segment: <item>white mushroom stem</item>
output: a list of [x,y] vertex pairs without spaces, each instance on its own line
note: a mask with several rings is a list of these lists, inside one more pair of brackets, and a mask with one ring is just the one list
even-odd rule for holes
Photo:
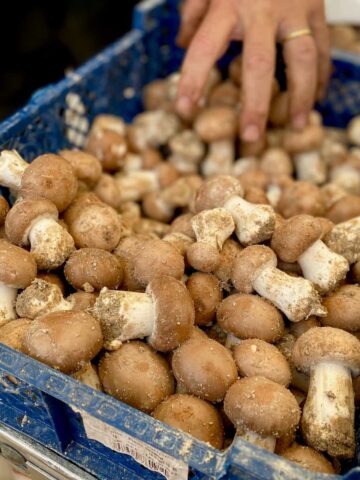
[[235,150],[234,141],[231,139],[227,139],[214,142],[210,143],[208,154],[202,164],[202,172],[205,177],[209,177],[213,175],[222,174],[231,174],[233,168],[233,164],[235,159]]
[[348,193],[356,195],[360,195],[360,174],[357,169],[350,165],[342,165],[337,167],[333,168],[330,174],[330,180],[342,188]]
[[216,208],[211,210],[205,210],[192,217],[191,222],[192,227],[198,243],[199,242],[207,244],[215,248],[219,251],[221,251],[224,243],[232,234],[235,228],[235,225],[231,214],[225,208]]
[[350,264],[354,263],[360,259],[360,216],[354,218],[336,225],[331,230],[324,239],[324,243],[333,251],[345,257]]
[[105,348],[109,350],[115,350],[120,347],[124,341],[146,337],[151,335],[154,329],[155,313],[155,305],[151,298],[148,294],[135,292],[109,290],[104,287],[101,291],[95,303],[93,311],[95,317],[99,319],[101,323],[105,339]]
[[226,336],[225,347],[231,350],[236,346],[240,344],[242,340],[230,333]]
[[239,436],[250,443],[256,445],[256,446],[264,448],[272,452],[276,451],[275,450],[276,444],[276,438],[272,436],[264,436],[250,430],[246,430],[242,432],[238,430],[237,432],[237,436]]
[[22,176],[28,165],[22,158],[15,150],[3,150],[0,155],[0,185],[7,187],[16,191],[20,190]]
[[285,314],[288,319],[293,322],[297,322],[305,319],[312,315],[319,316],[324,316],[327,312],[321,304],[319,296],[313,285],[310,281],[300,277],[292,277],[273,266],[267,266],[258,271],[255,279],[253,282],[253,288],[258,294],[270,301]]
[[24,240],[24,244],[29,242],[31,246],[31,252],[34,256],[39,269],[49,270],[58,268],[60,266],[64,263],[74,249],[74,241],[72,237],[61,225],[57,223],[56,218],[49,216],[44,217],[40,217],[33,222]]
[[16,288],[0,284],[0,326],[1,326],[9,321],[18,318],[15,310],[15,303],[17,294],[17,290]]
[[235,223],[235,232],[240,242],[244,245],[250,245],[259,243],[270,238],[274,230],[275,226],[276,215],[272,207],[268,205],[251,204],[239,196],[233,196],[225,202],[224,208],[231,213],[232,216]]
[[274,184],[270,184],[267,189],[266,194],[267,199],[269,200],[270,204],[273,208],[276,208],[280,200],[280,198],[282,194],[282,188],[278,185]]
[[142,158],[140,155],[131,153],[127,153],[127,154],[124,160],[123,172],[127,174],[131,172],[138,171],[142,169],[142,165],[143,163]]
[[327,173],[326,169],[326,165],[319,151],[311,151],[294,155],[294,161],[295,167],[298,180],[310,182],[316,184],[321,184],[325,182]]
[[243,157],[245,158],[240,158],[235,161],[233,165],[232,171],[232,175],[237,176],[239,176],[244,173],[250,171],[254,171],[259,169],[259,162],[256,157]]
[[119,198],[121,202],[136,201],[141,200],[143,196],[156,190],[159,189],[159,183],[157,174],[153,171],[132,171],[125,175],[115,176],[116,183],[119,188]]
[[348,261],[342,256],[330,250],[321,240],[317,240],[298,258],[298,262],[302,270],[304,277],[316,285],[323,293],[328,292],[335,288],[346,276],[349,269]]
[[174,153],[168,159],[169,163],[171,163],[176,169],[176,170],[182,174],[188,174],[197,173],[198,169],[198,162],[194,162],[194,160],[190,158],[180,154]]
[[354,395],[350,370],[335,361],[324,361],[314,366],[311,372],[309,389],[307,399],[303,411],[303,416],[302,420],[303,428],[303,433],[307,442],[315,448],[321,451],[326,451],[331,455],[342,456],[339,451],[332,451],[332,445],[336,444],[337,448],[344,449],[343,455],[349,456],[355,444],[354,431]]

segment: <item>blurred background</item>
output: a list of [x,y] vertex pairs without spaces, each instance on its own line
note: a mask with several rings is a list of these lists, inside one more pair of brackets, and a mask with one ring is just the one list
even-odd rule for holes
[[6,15],[2,14],[2,21],[0,31],[0,120],[11,114],[26,102],[35,90],[47,84],[62,79],[65,69],[77,67],[93,55],[112,42],[131,28],[132,9],[138,1],[134,0],[66,0],[61,1],[37,0],[23,2],[11,1],[6,3]]

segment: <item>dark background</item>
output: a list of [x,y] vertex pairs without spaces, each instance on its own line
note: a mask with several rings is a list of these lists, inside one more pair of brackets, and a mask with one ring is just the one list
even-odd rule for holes
[[39,0],[23,2],[9,0],[5,3],[1,2],[0,47],[0,119],[2,119],[27,102],[30,96],[36,89],[61,79],[64,75],[65,69],[77,67],[94,54],[126,32],[131,28],[132,9],[138,1],[134,0],[64,0],[60,2]]

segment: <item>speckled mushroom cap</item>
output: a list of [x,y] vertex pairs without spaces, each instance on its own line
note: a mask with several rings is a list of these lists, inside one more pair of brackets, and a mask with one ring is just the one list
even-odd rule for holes
[[185,432],[202,441],[208,443],[215,448],[221,449],[223,445],[224,433],[223,423],[220,415],[214,406],[207,402],[194,396],[183,394],[175,394],[164,400],[153,412],[151,416],[174,428]]
[[235,137],[237,129],[237,115],[235,109],[225,106],[215,106],[213,107],[209,107],[201,111],[195,120],[194,125],[195,130],[202,140],[209,143],[230,138],[230,139]]
[[285,218],[289,218],[295,215],[302,214],[307,214],[315,216],[324,216],[325,212],[325,203],[320,189],[315,185],[311,183],[303,181],[297,181],[286,187],[282,192],[277,208],[278,212]]
[[222,289],[220,285],[220,281],[214,275],[200,272],[194,272],[188,279],[186,282],[186,286],[194,303],[195,313],[195,324],[200,325],[210,325],[216,316],[216,310],[223,298]]
[[99,322],[93,317],[85,312],[61,311],[45,315],[34,320],[27,332],[24,341],[24,351],[30,356],[64,373],[72,373],[80,369],[97,355],[101,349],[103,344],[103,338]]
[[220,327],[225,331],[239,338],[257,338],[267,342],[273,343],[280,339],[284,333],[284,322],[281,314],[275,307],[265,300],[257,295],[245,294],[233,294],[224,299],[217,309],[217,320]]
[[128,290],[141,291],[145,289],[148,284],[155,276],[166,275],[173,277],[180,280],[184,272],[184,258],[175,247],[168,242],[158,239],[154,239],[141,235],[134,235],[121,240],[114,253],[119,257],[122,263],[124,271],[123,287]]
[[71,164],[64,158],[58,155],[50,154],[45,154],[36,158],[26,169],[22,177],[21,182],[20,194],[24,197],[31,196],[36,196],[48,199],[55,204],[60,213],[68,207],[75,197],[78,187],[78,183]]
[[283,138],[283,147],[288,153],[293,154],[305,152],[319,149],[324,139],[325,132],[324,128],[320,125],[307,125],[303,130],[299,131],[289,129],[284,131]]
[[6,216],[9,210],[9,205],[8,203],[4,197],[0,195],[0,226],[2,226],[4,224]]
[[36,263],[32,255],[27,251],[10,243],[6,240],[0,239],[0,284],[20,289],[26,288],[34,279],[36,275],[37,269]]
[[149,413],[155,409],[165,398],[174,393],[174,379],[169,366],[165,359],[145,343],[136,341],[123,344],[118,350],[105,354],[100,361],[99,366],[99,376],[105,392],[126,403],[142,411]]
[[327,311],[327,315],[321,319],[321,323],[326,326],[338,328],[351,332],[360,331],[360,287],[357,285],[343,285],[336,291],[328,296],[322,301]]
[[170,233],[175,233],[173,232],[181,233],[185,235],[186,235],[196,241],[196,237],[191,224],[191,220],[194,214],[190,213],[186,213],[176,217],[172,222],[170,228]]
[[322,227],[316,218],[309,215],[301,214],[292,217],[282,223],[275,229],[271,241],[271,247],[280,259],[285,262],[293,263],[314,243],[322,236]]
[[5,324],[0,327],[0,343],[19,351],[24,352],[23,341],[28,329],[32,323],[32,320],[24,318],[18,318],[20,319],[13,320]]
[[189,338],[194,322],[195,313],[192,299],[186,287],[179,281],[172,277],[163,275],[155,278],[147,285],[146,292],[151,296],[155,306],[155,319],[153,332],[147,339],[149,344],[156,350],[164,352],[170,351],[175,349]]
[[276,267],[277,263],[277,259],[275,254],[269,247],[262,245],[253,245],[247,247],[240,252],[234,261],[232,275],[232,281],[234,286],[239,292],[250,293],[253,291],[253,283],[259,271],[267,266],[272,267]]
[[219,175],[209,179],[202,184],[197,191],[195,198],[194,205],[195,213],[198,213],[202,211],[219,207],[222,207],[229,198],[236,195],[243,196],[243,189],[239,181],[235,177],[227,175]]
[[239,345],[235,346],[233,352],[234,358],[238,368],[239,374],[244,377],[261,376],[287,387],[290,383],[291,379],[291,372],[289,364],[283,354],[275,346],[256,338],[241,341]]
[[43,218],[50,218],[56,221],[58,218],[58,211],[54,203],[43,198],[25,198],[18,200],[10,210],[6,218],[5,227],[6,234],[10,241],[18,245],[22,245],[24,246],[29,244],[28,238],[28,234],[35,220]]
[[96,302],[97,294],[93,293],[89,293],[84,291],[79,291],[69,295],[66,300],[71,303],[73,311],[80,311],[84,310],[90,313],[92,308]]
[[231,276],[234,262],[237,255],[241,252],[243,248],[240,243],[230,238],[226,240],[220,253],[220,263],[218,267],[212,272],[220,281],[223,288],[227,290],[231,290]]
[[238,429],[243,430],[249,430],[265,436],[272,436],[276,438],[282,437],[295,430],[299,423],[301,411],[293,394],[283,386],[279,384],[260,376],[254,376],[241,379],[235,382],[229,389],[226,394],[224,402],[224,409],[227,416]]
[[102,167],[100,162],[95,156],[91,154],[78,149],[64,149],[59,152],[59,155],[66,159],[71,165],[77,178],[84,183],[90,187],[92,187],[96,184],[99,179],[102,172]]
[[345,331],[340,329],[329,327],[316,327],[309,330],[299,337],[294,346],[292,354],[292,360],[296,367],[303,372],[309,374],[311,370],[318,362],[331,362],[340,363],[350,370],[354,376],[360,375],[360,342],[356,337]]
[[60,276],[59,275],[59,274],[43,271],[37,273],[36,278],[44,281],[58,286],[62,293],[63,295],[65,292],[65,286],[64,282]]
[[84,290],[90,292],[94,291],[99,291],[104,287],[111,289],[117,289],[121,283],[123,274],[121,262],[118,257],[104,250],[93,248],[84,248],[73,252],[67,261],[64,268],[64,273],[67,280],[74,288]]
[[214,340],[208,339],[191,339],[184,343],[174,352],[172,360],[172,367],[174,375],[178,382],[186,392],[206,400],[213,402],[219,402],[223,400],[226,392],[230,386],[237,378],[237,371],[235,363],[229,350]]
[[327,474],[335,474],[335,471],[331,463],[321,454],[312,448],[294,443],[287,449],[281,452],[281,456],[303,468],[316,472]]
[[298,338],[304,333],[308,330],[312,328],[321,326],[320,322],[319,321],[316,316],[312,316],[306,319],[295,323],[291,323],[289,327],[289,332],[296,338]]
[[337,224],[343,222],[360,215],[360,197],[356,195],[347,195],[337,201],[328,209],[326,213],[326,217],[334,223]]

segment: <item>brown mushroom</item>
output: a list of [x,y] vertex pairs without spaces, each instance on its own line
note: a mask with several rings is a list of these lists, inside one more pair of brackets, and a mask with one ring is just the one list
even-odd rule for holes
[[242,251],[243,247],[236,241],[230,238],[226,240],[220,253],[220,261],[218,266],[212,273],[220,280],[222,288],[228,291],[230,291],[232,287],[231,283],[231,279],[233,264],[238,254]]
[[350,264],[354,263],[360,259],[360,216],[338,224],[334,226],[330,232],[326,234],[323,240],[330,249],[346,258]]
[[9,210],[9,205],[7,201],[4,197],[0,195],[0,226],[2,226],[5,222],[6,216]]
[[186,286],[194,303],[195,313],[195,325],[210,325],[216,317],[216,310],[221,301],[222,301],[223,295],[219,280],[213,275],[199,272],[195,272],[190,276],[186,282]]
[[70,163],[79,182],[81,182],[90,188],[94,187],[98,181],[102,172],[102,167],[100,161],[95,156],[83,151],[76,149],[64,149],[59,152],[59,155],[64,158]]
[[316,317],[309,317],[309,318],[296,323],[292,323],[289,328],[289,332],[296,338],[298,338],[304,333],[311,328],[322,326],[321,325],[319,321]]
[[303,468],[312,471],[327,474],[335,474],[335,471],[331,463],[322,455],[318,452],[312,448],[294,443],[287,449],[281,452],[281,456]]
[[290,154],[296,154],[316,150],[320,148],[322,143],[324,139],[324,130],[322,126],[318,125],[312,125],[310,124],[300,131],[290,130],[285,130],[284,132],[282,144],[283,148]]
[[97,390],[102,391],[102,388],[101,384],[96,367],[89,361],[82,369],[76,372],[71,375],[73,378],[86,385],[92,388]]
[[66,300],[71,306],[71,310],[76,311],[80,311],[85,310],[91,313],[97,297],[97,294],[83,291],[79,291],[69,295]]
[[229,107],[234,109],[239,107],[240,99],[240,92],[237,86],[230,80],[226,80],[215,87],[209,97],[208,103],[212,107],[218,106],[222,106]]
[[355,332],[360,331],[360,287],[357,285],[343,285],[336,291],[329,295],[324,299],[323,304],[327,310],[327,314],[321,319],[321,323],[326,326],[333,327],[345,330],[349,332]]
[[22,318],[10,321],[0,327],[0,343],[19,351],[24,352],[23,342],[26,334],[32,322],[30,319]]
[[307,214],[315,216],[324,216],[325,212],[325,205],[321,190],[315,185],[308,182],[298,181],[299,182],[294,182],[283,190],[277,207],[280,214],[285,218],[289,218],[295,215],[302,214]]
[[64,282],[60,276],[58,274],[50,272],[38,272],[36,276],[37,279],[43,280],[49,283],[51,283],[59,287],[59,288],[64,296],[65,293],[65,286]]
[[356,195],[345,195],[333,204],[326,212],[326,217],[334,223],[337,224],[352,219],[352,218],[360,216],[360,197]]

